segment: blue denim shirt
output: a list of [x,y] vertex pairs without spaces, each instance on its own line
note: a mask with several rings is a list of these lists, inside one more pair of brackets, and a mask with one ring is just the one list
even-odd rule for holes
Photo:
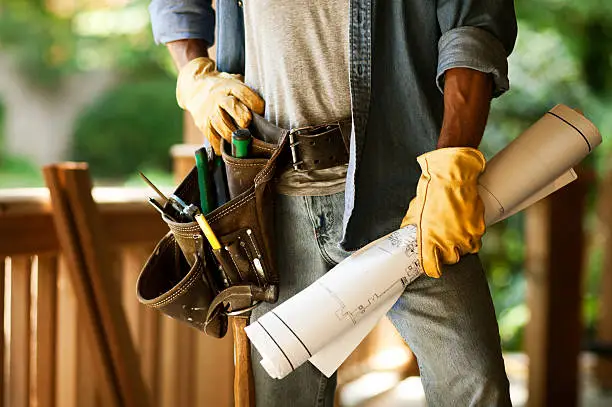
[[[445,70],[457,67],[472,68],[492,75],[495,85],[494,95],[499,96],[508,89],[507,58],[514,46],[517,30],[513,0],[350,0],[350,83],[353,129],[351,137],[349,169],[346,186],[343,249],[354,250],[381,236],[398,228],[410,201],[414,197],[420,172],[416,157],[435,148],[441,127],[443,114],[443,83]],[[201,38],[212,44],[214,40],[215,16],[210,0],[153,0],[149,8],[156,42],[162,43],[187,38]],[[225,19],[221,13],[218,20],[223,24]]]

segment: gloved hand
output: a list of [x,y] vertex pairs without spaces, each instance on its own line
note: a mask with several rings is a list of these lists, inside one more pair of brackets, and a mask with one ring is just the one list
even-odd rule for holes
[[484,206],[478,194],[477,181],[485,166],[485,160],[481,152],[475,149],[466,147],[454,147],[435,150],[422,155],[417,158],[423,172],[418,183],[416,196],[411,202],[407,213],[402,222],[402,227],[412,224],[417,226],[417,240],[421,267],[428,276],[438,278],[442,273],[442,264],[453,264],[458,262],[463,255],[478,252],[481,246],[481,238],[485,231],[484,214]]
[[221,137],[231,142],[231,135],[238,127],[243,128],[248,126],[252,118],[251,111],[262,115],[264,111],[264,102],[259,95],[243,83],[241,76],[216,71],[214,62],[210,58],[201,57],[192,60],[180,70],[177,83],[176,94],[178,105],[182,108],[190,112],[197,126],[204,134],[211,144],[216,154],[220,156],[220,145]]

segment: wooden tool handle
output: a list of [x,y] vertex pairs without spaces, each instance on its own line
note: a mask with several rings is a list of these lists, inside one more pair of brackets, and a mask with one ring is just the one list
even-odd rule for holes
[[234,358],[235,362],[234,385],[234,403],[235,407],[255,407],[255,392],[253,375],[251,361],[252,363],[250,342],[244,330],[248,323],[249,316],[238,316],[236,317],[231,317],[234,345]]

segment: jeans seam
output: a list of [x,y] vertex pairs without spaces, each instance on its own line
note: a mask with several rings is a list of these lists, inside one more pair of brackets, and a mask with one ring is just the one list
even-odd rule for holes
[[310,220],[313,230],[315,233],[315,240],[319,249],[320,254],[323,259],[329,266],[333,267],[338,264],[329,255],[321,243],[318,234],[314,214],[311,206],[308,200],[308,197],[303,197],[307,210],[308,216]]
[[327,379],[323,374],[319,374],[319,384],[317,396],[316,401],[316,407],[325,407],[325,403],[326,399],[325,396],[325,392],[327,385]]

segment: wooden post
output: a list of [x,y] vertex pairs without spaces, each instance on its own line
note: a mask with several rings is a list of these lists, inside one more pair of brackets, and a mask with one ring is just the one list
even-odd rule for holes
[[65,185],[65,174],[61,173],[57,167],[52,165],[43,169],[46,184],[50,192],[53,209],[53,216],[58,238],[62,252],[65,257],[67,268],[80,311],[83,316],[84,327],[94,348],[92,364],[98,368],[103,385],[110,387],[112,398],[112,406],[122,406],[119,383],[114,371],[111,355],[110,346],[104,334],[104,329],[91,284],[84,269],[86,265],[72,216],[72,209],[66,196]]
[[183,118],[183,143],[187,144],[198,145],[202,145],[204,142],[204,136],[202,132],[197,128],[190,113],[185,110]]
[[[80,307],[82,314],[88,315],[83,306],[79,306],[75,290],[76,284],[71,280],[65,259],[60,256],[58,267],[57,319],[57,323],[60,328],[57,332],[56,360],[57,366],[55,405],[63,407],[78,407],[77,400],[77,379],[78,375],[77,342],[79,329],[84,330],[86,334],[91,334],[89,321],[85,320],[85,324],[78,324],[85,319],[78,317]],[[99,352],[94,352],[93,359],[94,363],[100,359]],[[102,377],[103,368],[98,366],[99,372],[97,378]]]
[[78,303],[86,305],[83,309],[89,309],[86,319],[100,330],[95,337],[96,353],[100,352],[107,361],[107,370],[105,376],[115,389],[117,405],[128,407],[150,406],[139,366],[138,357],[129,330],[124,312],[120,300],[120,289],[111,272],[110,254],[101,218],[91,194],[92,184],[86,164],[67,163],[65,164],[45,167],[44,172],[51,194],[58,231],[59,238],[63,251],[72,252],[69,268],[75,279],[81,281],[82,287],[90,298],[84,299],[82,293]]
[[582,328],[581,317],[581,298],[583,259],[583,215],[589,177],[583,172],[579,172],[579,179],[527,210],[526,235],[527,302],[532,315],[526,331],[526,350],[529,357],[529,406],[576,406],[578,402],[578,361]]
[[178,185],[191,170],[195,165],[195,151],[200,146],[189,144],[181,144],[179,145],[175,145],[171,148],[171,152],[173,163],[173,171],[175,184]]
[[11,290],[10,300],[11,306],[10,329],[9,365],[8,376],[8,407],[29,407],[29,384],[30,350],[30,292],[31,270],[31,259],[28,255],[11,258],[11,282],[10,286]]
[[36,265],[36,317],[35,322],[36,326],[35,347],[31,377],[32,389],[32,403],[38,407],[55,407],[55,394],[56,360],[57,308],[58,259],[56,254],[38,255]]
[[[599,222],[599,227],[598,231],[602,236],[603,266],[602,266],[599,297],[599,302],[596,335],[597,342],[605,346],[612,347],[612,171],[609,171],[602,183],[598,196],[598,206],[597,210]],[[607,390],[612,389],[612,357],[603,355],[596,357],[595,366],[595,378],[599,387]]]
[[59,169],[65,173],[65,190],[74,221],[78,240],[82,251],[84,262],[84,270],[88,275],[105,335],[108,341],[114,372],[118,381],[122,404],[126,407],[150,406],[149,398],[140,371],[138,355],[131,337],[125,314],[121,302],[116,299],[120,296],[120,288],[111,271],[112,265],[107,236],[98,210],[91,194],[92,184],[87,165],[67,164]]
[[[96,406],[96,398],[100,392],[108,391],[103,384],[98,378],[100,376],[95,367],[85,361],[91,360],[94,352],[97,351],[93,347],[94,342],[89,340],[88,334],[83,330],[77,330],[76,335],[76,343],[75,354],[77,363],[76,370],[76,406]],[[84,326],[86,323],[83,313],[79,311],[77,314],[77,326]]]
[[4,317],[5,309],[4,310],[6,292],[5,294],[5,266],[7,259],[0,255],[0,329],[2,330],[2,334],[0,334],[0,407],[4,407],[5,403],[5,395],[7,394],[5,386],[6,385],[4,368],[5,366],[4,360],[5,352]]

